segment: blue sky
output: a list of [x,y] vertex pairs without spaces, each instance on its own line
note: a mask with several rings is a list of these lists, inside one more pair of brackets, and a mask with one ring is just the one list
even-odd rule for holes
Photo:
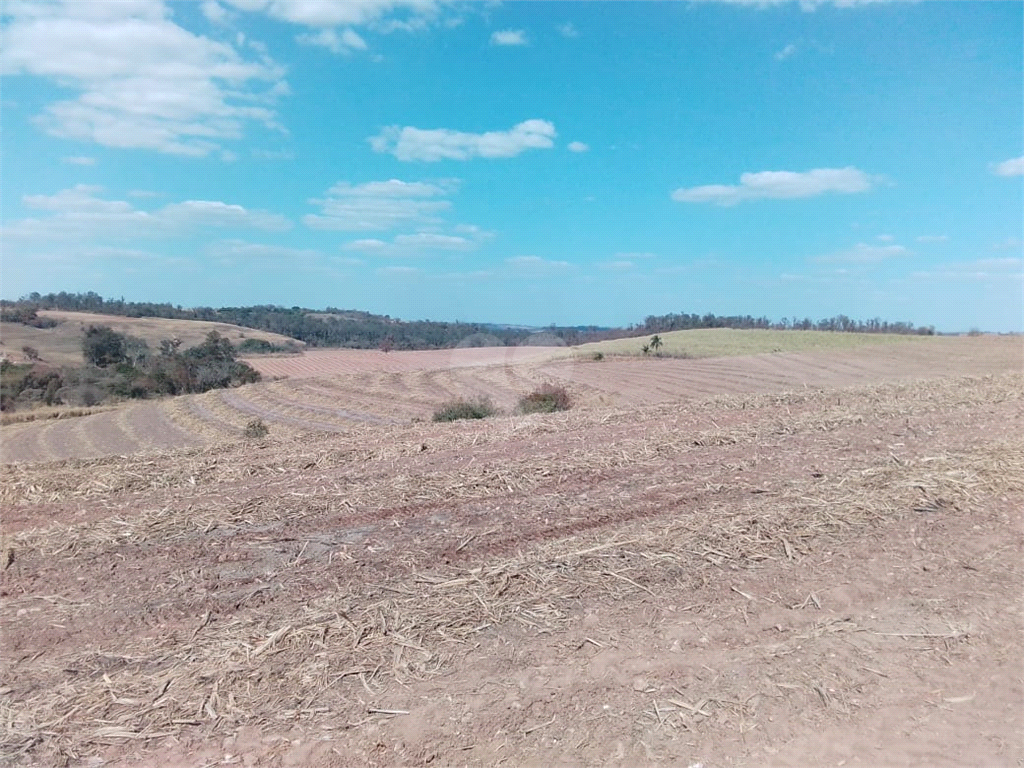
[[271,304],[362,309],[398,317],[533,324],[625,324],[667,312],[904,319],[944,330],[1022,330],[1022,227],[1024,223],[1024,9],[1023,3],[841,2],[471,3],[436,0],[237,0],[20,3],[2,5],[2,264],[0,296],[66,290],[194,306]]

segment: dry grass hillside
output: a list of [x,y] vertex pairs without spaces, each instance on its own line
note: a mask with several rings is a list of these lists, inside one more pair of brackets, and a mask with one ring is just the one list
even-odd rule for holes
[[0,350],[10,359],[16,362],[23,362],[22,346],[35,347],[43,361],[55,365],[80,365],[84,362],[81,347],[83,332],[89,325],[106,325],[118,332],[144,338],[152,349],[158,349],[161,340],[179,338],[185,348],[201,343],[210,331],[216,331],[236,343],[246,338],[261,339],[280,345],[290,342],[300,346],[304,344],[285,336],[224,323],[156,318],[137,318],[78,312],[44,310],[37,313],[40,317],[56,320],[60,324],[52,328],[39,329],[15,323],[0,323]]
[[[762,330],[715,328],[674,331],[658,334],[663,344],[657,352],[666,357],[679,357],[700,358],[784,352],[838,351],[861,348],[867,346],[898,346],[934,342],[936,337],[889,334],[873,334],[818,331]],[[606,355],[641,355],[643,346],[650,342],[652,335],[641,336],[584,344],[574,348],[579,355],[590,356],[599,353]]]

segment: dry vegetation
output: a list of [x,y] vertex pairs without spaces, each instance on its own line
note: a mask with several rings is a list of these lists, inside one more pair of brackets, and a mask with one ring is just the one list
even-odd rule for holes
[[0,338],[3,342],[3,352],[14,361],[21,362],[23,357],[21,351],[23,346],[31,346],[37,350],[42,361],[54,365],[78,366],[83,364],[82,346],[83,330],[91,325],[112,327],[116,332],[143,338],[151,348],[158,351],[161,340],[179,338],[184,349],[202,343],[210,331],[216,331],[236,344],[245,338],[261,339],[280,346],[288,342],[302,346],[302,343],[281,335],[223,323],[155,318],[131,318],[119,316],[51,310],[42,310],[37,313],[40,318],[60,321],[56,327],[41,329],[10,322],[0,323]]
[[[1024,375],[1006,374],[778,394],[746,394],[662,405],[602,407],[459,424],[355,425],[344,435],[267,440],[147,456],[7,467],[0,493],[5,519],[0,753],[7,762],[74,763],[97,755],[113,764],[153,761],[205,766],[240,754],[260,764],[553,762],[759,764],[790,742],[832,727],[855,733],[903,689],[918,691],[924,709],[913,728],[954,756],[953,739],[969,738],[968,755],[1022,759],[1019,614],[1009,609],[1022,579],[1020,509],[1024,499]],[[843,605],[839,585],[884,582],[887,602]],[[945,728],[945,711],[970,701],[977,718]],[[881,560],[860,577],[862,550]],[[919,561],[902,581],[885,573]],[[915,555],[896,554],[906,541]]]
[[[779,330],[748,330],[717,328],[665,332],[658,334],[664,346],[653,352],[665,357],[705,358],[785,352],[835,351],[881,346],[900,346],[908,344],[934,343],[936,337],[889,334],[879,334],[815,331]],[[644,345],[649,343],[651,335],[620,339],[585,344],[574,348],[582,357],[592,358],[594,354],[640,356]]]

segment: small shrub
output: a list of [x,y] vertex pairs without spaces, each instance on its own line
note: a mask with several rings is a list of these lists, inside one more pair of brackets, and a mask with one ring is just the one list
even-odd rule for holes
[[529,394],[520,398],[518,405],[518,412],[525,414],[532,413],[550,413],[571,409],[571,398],[565,387],[551,384],[544,384]]
[[601,352],[597,352],[593,354],[592,359],[595,361],[599,362],[603,360],[605,355]]
[[248,422],[245,428],[244,433],[245,438],[250,439],[260,439],[266,437],[269,433],[269,428],[261,419],[257,418]]
[[26,359],[30,361],[36,361],[40,360],[40,356],[37,349],[29,345],[22,346],[22,352]]
[[433,413],[433,422],[449,422],[464,419],[482,419],[494,415],[497,411],[492,402],[486,398],[479,398],[475,400],[458,399],[447,402]]

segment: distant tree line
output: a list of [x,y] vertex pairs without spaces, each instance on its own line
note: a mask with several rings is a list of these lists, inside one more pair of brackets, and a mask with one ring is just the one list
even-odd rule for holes
[[909,322],[889,322],[876,318],[863,321],[854,320],[842,314],[817,321],[806,318],[785,318],[774,322],[765,317],[755,318],[751,316],[718,316],[711,314],[702,315],[681,313],[657,316],[653,315],[647,317],[639,329],[643,334],[704,328],[768,329],[779,330],[812,330],[842,332],[935,335],[934,326],[918,327]]
[[[198,308],[186,309],[166,303],[128,302],[123,299],[107,300],[93,292],[81,293],[60,292],[45,294],[33,293],[14,302],[0,302],[0,309],[5,317],[45,309],[100,313],[130,317],[151,317],[222,322],[279,334],[300,340],[313,347],[330,347],[398,349],[433,349],[450,348],[469,343],[480,345],[519,345],[534,334],[535,330],[477,323],[420,321],[405,321],[361,311],[345,310],[329,307],[322,311],[266,305],[246,307]],[[705,315],[675,313],[647,317],[642,324],[619,328],[603,328],[595,326],[558,327],[553,325],[543,330],[570,345],[619,337],[662,333],[674,330],[709,328],[824,330],[842,332],[913,334],[934,334],[934,327],[915,328],[913,323],[874,320],[856,321],[842,315],[818,321],[794,318],[772,321],[765,317]]]

